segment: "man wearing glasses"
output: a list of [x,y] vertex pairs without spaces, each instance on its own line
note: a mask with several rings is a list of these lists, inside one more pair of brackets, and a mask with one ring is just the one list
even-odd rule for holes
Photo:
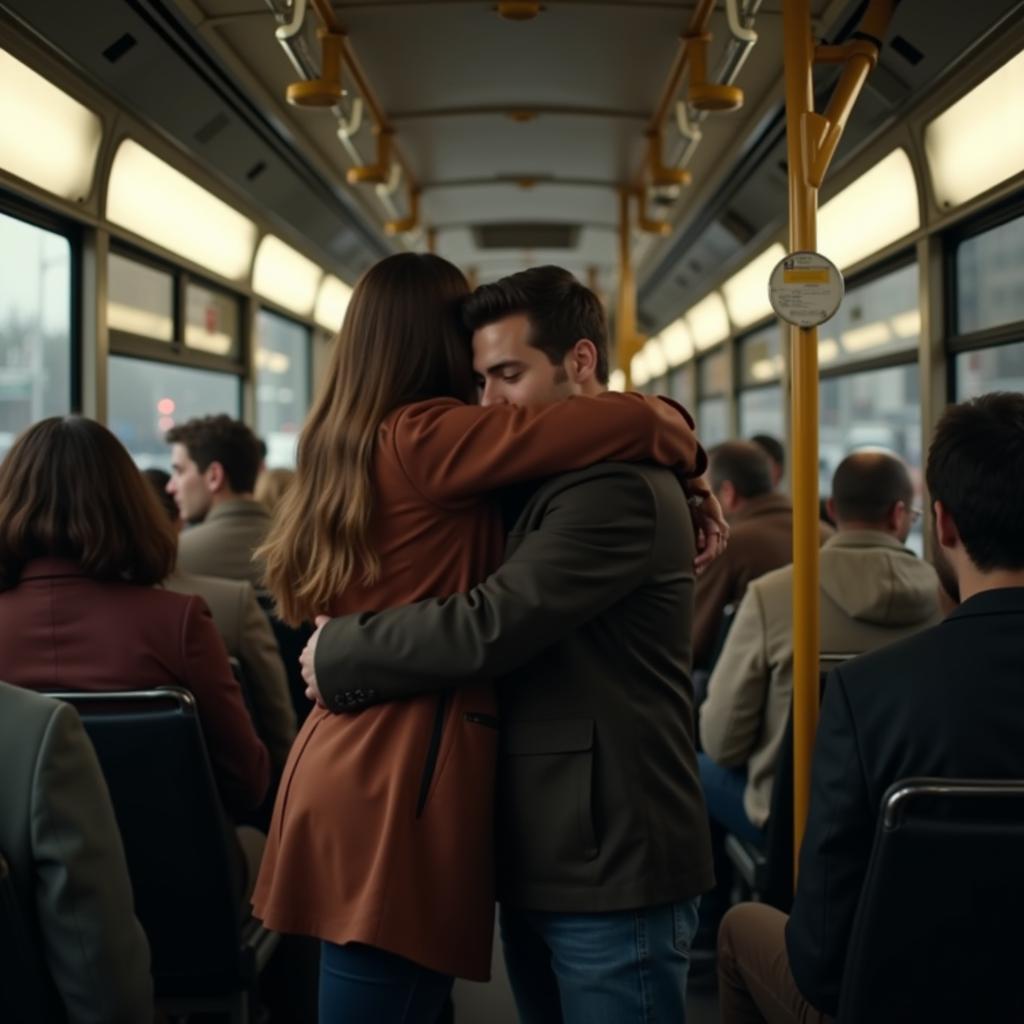
[[[903,545],[921,512],[912,507],[913,486],[906,464],[892,453],[875,450],[854,452],[840,463],[833,478],[828,510],[838,530],[820,549],[821,651],[824,656],[859,654],[891,643],[940,621],[938,576],[932,567]],[[774,773],[791,703],[793,666],[792,565],[761,576],[749,585],[709,682],[707,699],[700,709],[700,773],[714,833],[728,831],[753,841],[760,841],[768,817]],[[716,857],[717,892],[705,898],[708,914],[724,913],[728,886],[728,865]],[[702,906],[702,921],[712,925]]]

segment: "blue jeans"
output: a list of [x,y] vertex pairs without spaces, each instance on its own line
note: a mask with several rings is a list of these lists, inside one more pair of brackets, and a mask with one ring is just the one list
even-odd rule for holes
[[724,767],[716,763],[705,752],[699,752],[698,757],[699,774],[710,818],[738,837],[759,844],[764,840],[764,832],[751,822],[744,807],[743,800],[747,779],[747,770]]
[[648,1024],[652,1022],[686,1023],[686,987],[692,941],[697,929],[699,897],[682,902],[638,910],[598,914],[521,911],[502,907],[500,918],[505,958],[521,1024]]
[[435,1024],[452,988],[453,978],[430,970],[402,957],[368,946],[355,943],[337,945],[325,941],[321,945],[319,996],[319,1024]]

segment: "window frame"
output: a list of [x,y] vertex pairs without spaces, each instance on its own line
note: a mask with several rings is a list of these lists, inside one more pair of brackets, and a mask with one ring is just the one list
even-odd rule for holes
[[0,186],[0,213],[40,229],[62,236],[68,241],[70,250],[69,299],[69,370],[70,390],[68,407],[71,415],[81,415],[83,407],[83,246],[84,227],[82,223],[53,209],[41,206]]
[[[118,329],[108,329],[110,355],[168,363],[177,366],[231,373],[244,379],[248,363],[248,339],[245,324],[246,296],[217,282],[120,240],[112,238],[109,253],[132,261],[171,276],[172,282],[172,311],[173,327],[171,341],[164,341]],[[236,304],[238,312],[238,351],[236,357],[218,355],[188,346],[185,342],[185,330],[187,319],[187,287],[193,283],[228,298]]]

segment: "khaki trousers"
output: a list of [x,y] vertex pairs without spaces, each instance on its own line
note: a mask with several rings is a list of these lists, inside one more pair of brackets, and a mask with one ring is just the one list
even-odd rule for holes
[[827,1024],[833,1019],[814,1008],[799,992],[790,969],[784,937],[787,915],[765,904],[745,903],[733,907],[723,918],[718,937],[718,959],[720,1018],[722,1024]]

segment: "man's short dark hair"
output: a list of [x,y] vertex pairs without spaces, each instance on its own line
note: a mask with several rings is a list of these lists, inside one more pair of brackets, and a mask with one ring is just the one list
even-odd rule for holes
[[223,468],[231,489],[237,493],[249,493],[253,491],[261,462],[261,454],[258,440],[247,425],[225,414],[192,419],[169,430],[165,437],[167,444],[181,444],[187,449],[189,456],[203,473],[212,462],[218,462]]
[[956,525],[960,538],[972,562],[983,571],[1024,568],[1024,394],[997,392],[949,407],[938,422],[928,455],[926,477],[931,499],[940,501]]
[[607,384],[609,377],[607,320],[601,303],[594,293],[563,268],[549,265],[518,272],[477,288],[467,300],[463,308],[464,323],[471,332],[514,314],[526,314],[532,326],[531,345],[545,353],[553,365],[558,366],[578,340],[586,338],[593,343],[597,351],[596,378],[602,384]]
[[857,522],[880,526],[885,524],[890,510],[897,501],[909,506],[913,499],[913,484],[906,466],[901,459],[889,452],[873,450],[852,452],[841,461],[833,476],[832,493],[836,514],[840,521]]
[[785,467],[785,450],[783,445],[776,437],[766,434],[755,434],[750,439],[751,442],[759,447],[767,454],[769,458],[783,470]]
[[716,493],[725,482],[730,482],[739,496],[746,499],[755,498],[772,492],[773,486],[771,463],[765,451],[752,442],[740,441],[729,441],[715,446],[709,453],[711,486]]

